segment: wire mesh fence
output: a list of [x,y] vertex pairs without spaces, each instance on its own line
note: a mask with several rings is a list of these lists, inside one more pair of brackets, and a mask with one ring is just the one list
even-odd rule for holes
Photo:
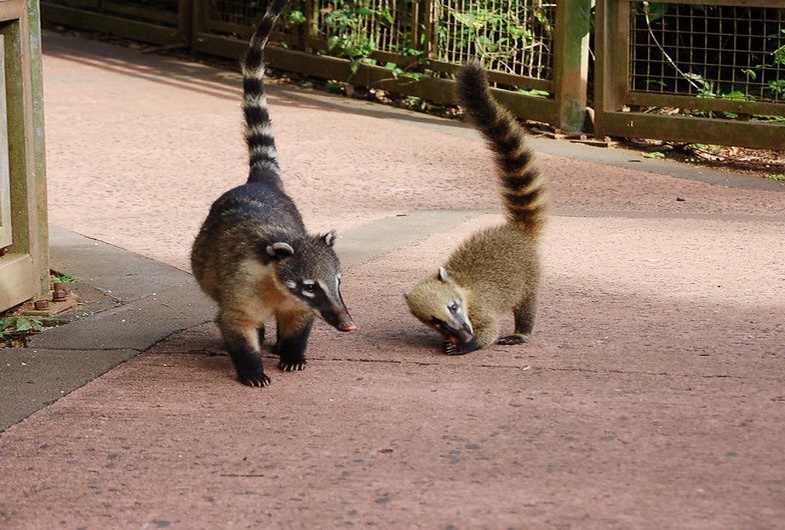
[[[518,114],[574,131],[581,129],[587,99],[593,99],[598,133],[654,138],[710,138],[739,145],[757,143],[785,149],[785,6],[781,0],[672,0],[665,2],[627,0],[292,0],[276,30],[270,61],[281,60],[275,66],[308,75],[389,90],[442,103],[450,102],[451,86],[427,81],[447,81],[469,58],[482,57],[492,85],[505,89],[496,94]],[[58,23],[118,34],[165,45],[169,39],[190,44],[193,50],[233,58],[239,57],[266,3],[262,0],[42,0],[43,15]],[[724,136],[700,123],[676,119],[683,116],[723,120],[723,131],[730,121],[768,121],[775,128],[755,129],[736,123],[743,132]],[[587,46],[594,4],[596,65],[591,65]],[[123,20],[138,27],[133,35],[120,24]],[[179,30],[155,33],[155,24]],[[594,66],[594,85],[588,84],[590,66]]]
[[636,2],[631,10],[630,71],[630,87],[633,91],[692,96],[703,98],[721,98],[778,103],[785,100],[785,9],[727,5],[685,5],[661,3]]
[[[523,78],[551,80],[553,75],[554,31],[557,3],[538,0],[436,0],[406,1],[384,0],[309,0],[292,2],[289,11],[288,23],[280,30],[284,33],[298,33],[304,48],[316,50],[321,54],[360,60],[370,63],[382,61],[410,65],[415,58],[428,60],[431,64],[421,69],[434,73],[451,73],[450,65],[461,65],[471,58],[481,57],[489,70]],[[247,37],[261,11],[256,3],[233,0],[209,0],[203,23],[206,31]]]
[[596,131],[607,136],[620,136],[775,149],[785,149],[785,80],[782,75],[785,68],[785,10],[781,0],[704,0],[699,4],[686,0],[653,3],[636,0],[597,0],[596,42],[597,58],[595,101]]
[[431,17],[435,30],[432,59],[461,65],[473,57],[481,57],[489,69],[513,75],[543,79],[551,79],[553,70],[554,31],[556,4],[526,0],[513,1],[452,0],[443,2],[433,2]]
[[46,0],[45,4],[52,6],[58,6],[81,9],[88,13],[92,13],[120,17],[129,21],[157,24],[169,27],[175,27],[178,22],[178,15],[180,8],[180,0]]
[[310,37],[322,40],[327,43],[327,53],[332,51],[352,57],[366,56],[374,52],[382,52],[392,54],[403,54],[417,50],[416,34],[419,21],[415,3],[384,0],[368,0],[361,2],[350,2],[339,0],[315,0],[303,6],[310,10],[309,16],[312,20]]

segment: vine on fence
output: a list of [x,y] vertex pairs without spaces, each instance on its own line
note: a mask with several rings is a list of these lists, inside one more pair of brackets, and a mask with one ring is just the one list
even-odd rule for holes
[[[648,38],[658,50],[665,62],[678,76],[689,84],[698,98],[717,98],[742,101],[785,101],[785,80],[780,79],[779,73],[785,66],[785,44],[779,45],[785,38],[785,29],[780,28],[777,32],[767,35],[756,36],[769,51],[734,50],[729,48],[728,53],[735,54],[733,64],[736,64],[735,57],[743,54],[745,60],[753,62],[747,67],[735,67],[722,64],[716,59],[714,79],[710,79],[706,72],[696,72],[689,69],[694,60],[691,55],[688,60],[673,54],[679,54],[679,44],[672,42],[667,44],[658,39],[655,24],[667,27],[673,25],[677,17],[696,12],[705,14],[707,28],[711,27],[712,21],[722,19],[720,6],[676,6],[665,3],[652,3],[643,1],[639,12],[643,15]],[[650,86],[655,85],[678,92],[677,87],[668,85],[664,79],[647,79],[646,83]],[[750,94],[750,85],[769,77],[761,87],[758,95]],[[723,31],[712,27],[710,37],[707,29],[707,38],[718,39],[723,38]],[[746,22],[755,30],[764,28],[763,22],[757,22],[751,17]],[[742,83],[735,82],[736,77],[730,68],[736,68],[746,81]],[[711,45],[718,50],[724,50],[725,46],[718,43]],[[725,112],[725,117],[736,118],[735,114]],[[762,54],[763,58],[756,63],[753,58]],[[695,52],[691,47],[687,47],[691,54]]]

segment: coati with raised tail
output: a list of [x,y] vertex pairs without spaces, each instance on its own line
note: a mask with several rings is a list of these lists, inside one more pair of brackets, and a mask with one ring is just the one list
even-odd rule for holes
[[[534,155],[525,144],[525,132],[512,115],[491,97],[485,71],[480,63],[475,60],[465,65],[459,73],[457,86],[459,100],[476,128],[483,134],[489,147],[495,153],[507,216],[506,223],[477,232],[460,246],[437,273],[420,281],[406,297],[409,308],[414,316],[444,336],[444,351],[448,354],[463,354],[497,343],[502,344],[519,344],[527,341],[533,327],[540,274],[538,244],[546,218],[547,199],[544,180],[533,163]],[[514,316],[514,333],[500,338],[499,317],[511,310]]]
[[319,235],[308,234],[294,201],[284,192],[263,80],[265,71],[264,50],[273,27],[288,0],[274,0],[258,24],[241,64],[243,77],[243,110],[245,121],[245,137],[249,153],[250,172],[246,183],[225,193],[214,202],[195,240],[191,254],[192,270],[202,290],[218,303],[217,322],[236,370],[239,381],[249,386],[266,387],[270,381],[263,368],[261,354],[266,319],[276,317],[277,341],[273,351],[280,356],[279,367],[285,371],[302,370],[306,363],[305,352],[314,317],[318,315],[339,331],[352,331],[356,329],[342,298],[340,290],[340,263],[333,249],[335,232]]

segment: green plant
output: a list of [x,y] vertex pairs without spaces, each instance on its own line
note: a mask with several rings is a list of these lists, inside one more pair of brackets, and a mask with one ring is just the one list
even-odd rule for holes
[[306,17],[301,10],[292,10],[289,14],[287,21],[292,24],[301,24],[306,22]]
[[547,98],[551,96],[550,92],[537,89],[525,89],[521,88],[516,90],[516,92],[524,94],[535,97],[543,97]]
[[75,277],[62,273],[55,271],[51,271],[51,278],[52,282],[59,283],[74,283],[77,281]]
[[16,316],[0,318],[0,341],[5,341],[14,338],[14,336],[21,334],[33,333],[43,331],[44,327],[42,321],[38,318],[34,317]]
[[766,173],[765,178],[775,181],[780,182],[785,182],[785,174],[767,174]]
[[335,3],[337,8],[326,14],[323,20],[329,31],[330,35],[327,40],[327,50],[351,60],[350,66],[352,73],[356,73],[361,63],[370,61],[369,57],[375,49],[375,42],[368,36],[364,26],[367,19],[374,19],[381,24],[390,25],[393,19],[392,14],[385,10],[375,10],[357,5],[353,2],[347,2],[339,0]]
[[[461,55],[482,57],[488,64],[499,63],[503,64],[520,57],[525,53],[542,48],[547,49],[552,35],[551,22],[545,7],[541,6],[531,14],[515,9],[505,8],[502,2],[498,8],[491,7],[492,4],[482,4],[461,9],[444,6],[448,22],[439,26],[439,38],[450,50],[459,50]],[[538,72],[519,72],[535,76]],[[535,54],[528,53],[532,58]]]
[[645,153],[642,155],[644,158],[653,158],[651,159],[660,158],[665,158],[666,155],[662,152],[656,151],[655,152],[651,152]]

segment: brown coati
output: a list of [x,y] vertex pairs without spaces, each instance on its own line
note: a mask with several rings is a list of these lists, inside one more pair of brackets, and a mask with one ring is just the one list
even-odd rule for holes
[[[538,243],[546,218],[547,197],[543,178],[533,163],[533,154],[525,144],[525,132],[512,115],[491,97],[484,69],[477,60],[465,65],[459,73],[457,87],[460,102],[476,127],[485,137],[489,146],[495,153],[507,215],[506,224],[479,231],[462,244],[437,273],[420,281],[406,297],[412,315],[445,336],[444,351],[448,354],[466,353],[494,344],[519,344],[526,341],[533,327],[540,274]],[[514,316],[514,333],[499,339],[500,331],[499,317],[510,310]]]
[[263,369],[261,352],[266,320],[275,317],[277,328],[277,341],[273,350],[280,358],[279,367],[285,371],[301,370],[306,366],[305,351],[315,314],[340,331],[352,331],[356,329],[343,301],[340,290],[340,263],[333,249],[335,232],[319,235],[308,234],[294,201],[284,192],[264,86],[264,51],[269,35],[287,0],[274,0],[257,26],[242,62],[245,136],[251,162],[248,182],[225,193],[214,202],[193,245],[191,256],[192,269],[200,287],[218,303],[217,322],[241,383],[252,386],[267,386],[270,381]]

